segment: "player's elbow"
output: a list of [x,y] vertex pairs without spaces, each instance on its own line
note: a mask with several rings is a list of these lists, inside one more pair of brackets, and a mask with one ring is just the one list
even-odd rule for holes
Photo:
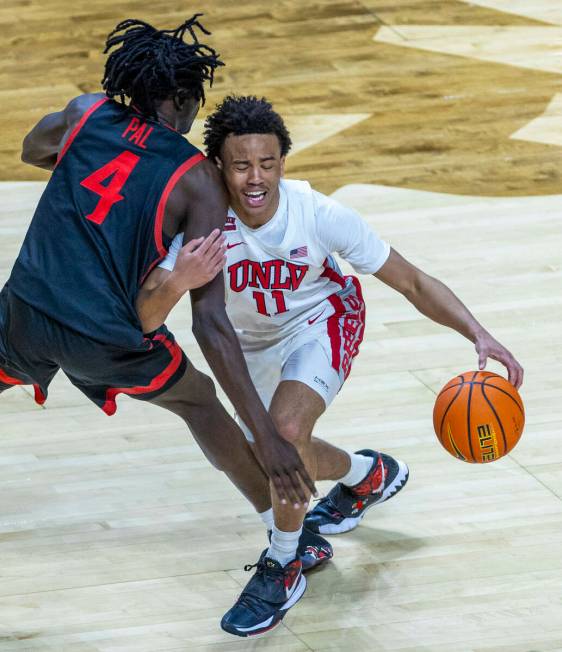
[[232,333],[232,328],[224,310],[219,310],[210,312],[193,312],[192,319],[192,332],[199,345],[203,350],[216,347],[219,341],[228,336]]
[[22,145],[21,157],[21,161],[26,164],[34,165],[36,162],[36,158],[34,155],[33,148],[30,142],[29,133],[24,139]]
[[420,272],[416,272],[403,279],[401,285],[397,288],[400,293],[410,301],[413,302],[419,297],[420,297],[424,290],[424,274]]
[[142,287],[139,291],[136,302],[136,309],[141,325],[143,333],[149,333],[158,329],[164,322],[165,318],[156,311],[152,310],[150,305],[151,291],[143,288]]
[[23,163],[37,167],[48,169],[52,169],[53,165],[56,160],[56,156],[54,157],[46,158],[39,153],[30,133],[24,139],[22,144],[21,159]]
[[423,307],[433,302],[441,295],[444,286],[439,280],[419,270],[410,280],[401,291],[404,296],[415,306],[423,311]]

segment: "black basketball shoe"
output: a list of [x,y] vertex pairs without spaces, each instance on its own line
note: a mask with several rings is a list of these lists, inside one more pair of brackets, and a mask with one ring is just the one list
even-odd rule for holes
[[306,587],[306,579],[302,573],[302,565],[299,559],[295,559],[283,567],[275,560],[266,557],[267,549],[262,552],[257,564],[244,566],[247,571],[256,568],[255,573],[234,605],[223,617],[221,621],[222,629],[232,634],[243,637],[254,636],[267,632],[279,624],[287,612],[304,594]]
[[[303,572],[319,566],[333,557],[333,548],[329,542],[321,536],[303,526],[303,529],[299,539],[297,551],[297,558],[301,560]],[[272,531],[268,530],[268,538],[270,542]]]
[[324,563],[333,557],[333,549],[331,544],[325,539],[318,534],[304,527],[298,543],[297,556],[301,561],[303,571],[307,571]]
[[357,454],[373,457],[373,464],[367,476],[359,483],[351,488],[338,482],[330,491],[306,516],[304,523],[306,528],[314,532],[324,534],[334,534],[346,532],[355,528],[363,518],[368,509],[389,499],[404,487],[409,478],[409,470],[407,465],[403,462],[383,453],[367,449],[358,451]]

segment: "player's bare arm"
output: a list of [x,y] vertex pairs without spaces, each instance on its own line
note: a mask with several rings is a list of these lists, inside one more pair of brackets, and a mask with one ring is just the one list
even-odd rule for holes
[[155,330],[163,324],[172,309],[186,292],[204,285],[212,280],[222,269],[226,260],[224,238],[219,229],[214,229],[206,238],[200,237],[190,241],[181,248],[178,254],[174,268],[171,272],[159,267],[152,271],[140,290],[137,299],[137,311],[145,333]]
[[49,170],[54,170],[58,155],[68,137],[85,112],[103,97],[103,93],[85,94],[72,99],[62,111],[52,113],[43,117],[24,138],[21,157],[23,162],[38,167]]
[[428,275],[410,263],[392,248],[388,260],[374,276],[402,294],[423,314],[434,321],[455,330],[474,343],[479,359],[479,369],[485,368],[487,358],[491,358],[503,364],[507,368],[509,381],[518,389],[523,381],[523,368],[510,352],[494,338],[476,319],[468,309],[448,287],[437,279]]
[[[264,469],[274,484],[281,499],[300,504],[306,502],[306,496],[301,481],[316,494],[315,488],[294,446],[280,436],[269,414],[263,405],[250,378],[238,340],[226,313],[224,282],[222,271],[208,284],[191,292],[193,332],[204,355],[215,376],[234,406],[237,412],[254,434],[258,453]],[[226,220],[227,208],[226,194],[220,194],[216,188],[222,188],[222,182],[217,168],[208,161],[204,161],[186,175],[170,198],[170,222],[163,227],[173,233],[174,209],[181,205],[181,192],[187,217],[184,235],[184,242],[206,235],[215,228],[222,228]]]

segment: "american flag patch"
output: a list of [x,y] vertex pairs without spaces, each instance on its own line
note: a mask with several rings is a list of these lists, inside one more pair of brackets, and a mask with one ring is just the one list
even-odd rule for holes
[[306,257],[308,254],[307,246],[302,246],[297,248],[290,251],[290,258],[292,259]]

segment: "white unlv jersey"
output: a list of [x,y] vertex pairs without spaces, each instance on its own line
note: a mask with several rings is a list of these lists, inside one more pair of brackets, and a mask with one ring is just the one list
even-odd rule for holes
[[[362,300],[358,280],[351,277],[343,277],[332,255],[335,251],[349,262],[358,273],[372,273],[377,271],[388,258],[390,247],[375,234],[356,212],[313,190],[306,181],[281,180],[279,207],[272,219],[256,230],[246,226],[230,208],[224,231],[227,238],[227,263],[225,269],[226,301],[227,311],[244,350],[256,350],[273,345],[283,339],[292,337],[313,324],[328,321],[331,316],[357,311]],[[159,266],[172,270],[183,236],[177,235],[167,257]]]

